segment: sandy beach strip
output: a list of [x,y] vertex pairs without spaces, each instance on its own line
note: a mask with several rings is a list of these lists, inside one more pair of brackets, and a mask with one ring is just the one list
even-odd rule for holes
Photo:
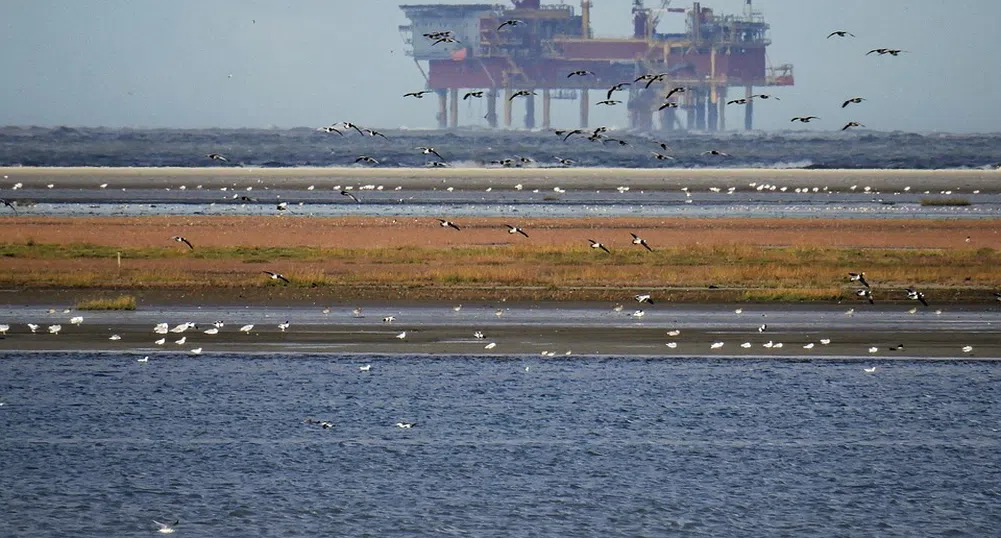
[[41,188],[52,182],[60,188],[96,188],[104,182],[115,188],[161,188],[186,183],[196,183],[208,188],[247,186],[274,188],[305,188],[310,185],[322,188],[343,185],[384,184],[386,188],[421,189],[452,187],[461,189],[512,188],[518,183],[528,188],[610,189],[620,186],[646,190],[721,187],[746,188],[749,183],[766,183],[789,187],[826,188],[842,192],[855,185],[860,189],[868,186],[875,190],[899,191],[907,187],[916,192],[950,190],[957,194],[978,190],[984,193],[1001,193],[1001,170],[832,169],[823,170],[751,168],[545,168],[364,168],[360,167],[288,168],[212,167],[199,168],[85,167],[50,168],[18,167],[0,167],[0,175],[4,182],[22,182],[26,188]]

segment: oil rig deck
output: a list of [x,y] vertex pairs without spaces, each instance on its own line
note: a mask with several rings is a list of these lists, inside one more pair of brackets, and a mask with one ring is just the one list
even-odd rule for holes
[[[542,111],[541,128],[550,129],[551,99],[579,99],[581,128],[587,128],[592,90],[599,93],[603,101],[610,86],[623,82],[631,83],[611,98],[625,102],[630,128],[643,131],[687,129],[713,131],[726,129],[726,104],[730,87],[743,88],[745,130],[753,128],[754,87],[794,85],[792,65],[769,66],[766,57],[769,26],[747,0],[743,15],[721,15],[695,1],[690,8],[670,8],[671,0],[663,0],[659,9],[644,8],[643,0],[632,1],[633,36],[622,38],[594,38],[590,20],[591,0],[582,0],[579,15],[571,5],[542,5],[539,0],[512,0],[513,7],[489,4],[443,5],[432,4],[399,6],[411,23],[399,27],[408,50],[425,79],[426,88],[438,94],[438,127],[457,128],[460,91],[484,90],[488,110],[485,117],[491,127],[498,127],[497,100],[502,98],[504,127],[512,127],[512,96],[524,89],[532,93],[516,97],[525,100],[525,128],[536,128],[535,99],[541,89]],[[686,28],[684,33],[657,33],[658,23],[664,15],[685,16]],[[634,80],[645,74],[660,75],[651,83]],[[669,88],[686,88],[665,101]],[[588,71],[584,76],[567,76],[573,71]]]

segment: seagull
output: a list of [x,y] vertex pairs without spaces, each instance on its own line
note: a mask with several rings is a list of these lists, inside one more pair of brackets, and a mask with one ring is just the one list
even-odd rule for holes
[[511,20],[507,20],[500,25],[499,25],[497,29],[498,31],[505,27],[506,26],[512,26],[512,27],[524,24],[523,21],[515,19],[509,19]]
[[610,251],[603,245],[599,242],[597,242],[591,239],[587,239],[590,243],[590,247],[594,249],[600,249],[610,254]]
[[514,98],[522,96],[534,96],[537,94],[533,91],[527,90],[520,90],[511,95],[510,99],[509,97],[509,101],[512,101]]
[[214,327],[203,331],[204,334],[211,335],[215,335],[219,333],[219,329]]
[[843,37],[848,36],[855,37],[855,35],[849,32],[845,31],[839,31],[834,31],[830,33],[827,37],[827,39],[831,39],[830,38],[835,36],[843,38]]
[[428,155],[433,154],[443,161],[445,159],[432,147],[417,147],[416,150],[421,150],[424,155]]
[[458,226],[454,223],[450,221],[442,219],[438,219],[441,227],[450,227],[456,230],[457,231],[461,231],[460,227]]
[[606,96],[606,100],[611,99],[612,95],[614,92],[623,90],[626,86],[632,85],[628,82],[621,82],[623,83],[618,83],[612,86],[607,92]]
[[367,372],[371,370],[372,366],[371,364],[365,364],[367,365],[359,366],[359,371],[363,372]]
[[[114,334],[109,337],[109,340],[116,341],[121,340],[121,336],[116,334]],[[7,331],[3,331],[5,335],[6,332]],[[0,326],[0,328],[1,328],[5,326]]]
[[398,422],[394,425],[399,428],[404,429],[409,429],[413,428],[416,424],[417,423],[402,422]]
[[869,283],[865,279],[864,272],[857,273],[849,272],[850,281],[854,282],[858,282],[868,288],[870,287]]
[[280,280],[286,283],[290,283],[290,281],[282,274],[269,271],[261,271],[265,274],[268,274],[272,280]]
[[423,95],[428,93],[432,93],[432,91],[430,90],[423,90],[421,91],[409,92],[404,94],[403,97],[414,97],[419,99],[424,97],[423,96]]
[[179,520],[175,520],[175,521],[169,524],[162,523],[155,520],[152,522],[159,527],[158,532],[168,534],[175,532],[174,528],[179,524]]
[[179,340],[175,341],[175,344],[179,345],[183,345],[186,341],[186,335],[185,337],[181,337]]
[[195,348],[190,350],[191,353],[197,355],[202,353],[203,348],[201,347],[197,348]]
[[570,78],[574,76],[580,76],[595,75],[595,73],[591,71],[585,70],[579,70],[571,72],[567,76],[567,78]]
[[847,107],[850,104],[856,104],[860,103],[865,100],[864,98],[860,97],[853,97],[848,99],[843,102],[842,107],[843,108]]
[[478,98],[482,98],[484,93],[484,91],[480,90],[478,91],[472,91],[468,92],[463,96],[463,100],[465,100],[471,97]]
[[831,341],[832,340],[828,339],[824,338],[826,339],[820,339],[819,343],[820,342],[823,345],[829,345]]
[[869,353],[876,353],[878,352],[878,348],[874,346],[875,347],[871,347],[868,349]]
[[814,116],[810,115],[812,116],[798,117],[800,116],[794,117],[790,120],[792,122],[799,121],[803,123],[807,123],[814,119],[821,119],[818,117]]
[[31,323],[28,323],[27,325],[31,332],[32,333],[36,333],[39,327],[39,325]]
[[710,345],[711,349],[719,349],[723,347],[724,346],[724,342],[715,342]]
[[520,227],[514,226],[507,224],[508,229],[508,233],[511,234],[520,234],[527,238],[529,237],[527,233],[522,229]]
[[868,300],[870,304],[875,304],[870,289],[866,288],[867,289],[860,289],[856,290],[855,294],[860,297],[864,298]]
[[490,342],[492,343],[488,343],[485,347],[484,345],[484,349],[488,349],[486,350],[492,349],[496,347],[496,343],[494,342]]
[[[873,367],[865,368],[864,367],[864,372],[869,373],[873,373],[875,372],[877,368],[874,366]],[[875,348],[870,348],[870,351],[874,349],[877,349]]]
[[741,348],[747,349],[752,347],[752,344],[749,342],[745,342],[740,345]]
[[357,157],[354,162],[356,163],[360,162],[364,162],[370,164],[379,164],[378,160],[370,156],[366,155],[362,155]]
[[162,345],[165,343],[166,339],[165,337],[153,342],[157,345]]
[[15,215],[17,215],[17,209],[14,204],[10,201],[9,200],[0,198],[0,204],[1,202],[4,206],[9,207],[13,210]]
[[253,329],[254,325],[255,324],[249,324],[242,326],[239,330],[242,332],[249,333]]
[[459,312],[462,308],[462,304],[459,304],[451,308],[455,312]]
[[406,338],[407,334],[406,330],[396,335],[396,339],[397,338],[402,340]]
[[673,349],[677,348],[677,343],[675,342],[668,342],[670,343],[666,343],[665,345],[670,348]]
[[973,351],[973,347],[968,345],[962,348],[962,351],[965,353],[969,353]]
[[395,316],[390,315],[383,318],[382,321],[385,323],[391,323],[396,320]]
[[865,127],[862,123],[855,121],[850,121],[844,126],[843,126],[841,130],[844,131],[850,128],[855,127]]
[[598,105],[602,105],[613,106],[617,104],[619,104],[623,101],[618,100],[614,100],[608,99],[606,100],[599,101],[595,104]]
[[208,158],[219,161],[226,162],[228,161],[228,159],[222,155],[218,153],[210,153],[205,156]]
[[813,342],[806,344],[802,347],[805,349],[813,349],[815,345]]
[[178,242],[181,242],[185,244],[190,248],[188,249],[193,249],[193,245],[185,238],[181,236],[174,236],[172,239]]
[[84,319],[82,316],[75,316],[70,319],[70,323],[74,325],[81,325]]
[[632,237],[632,244],[641,246],[652,252],[653,249],[649,246],[645,239],[641,238],[634,233],[631,233]]
[[149,361],[149,357],[147,356],[142,357],[144,358],[137,359],[137,362],[143,363],[147,363]]
[[908,288],[904,291],[907,293],[908,299],[920,301],[927,308],[928,304],[923,293],[913,288]]
[[672,331],[668,331],[667,334],[668,336],[675,337],[680,335],[680,330],[670,330]]
[[634,296],[635,300],[640,303],[644,303],[645,302],[651,304],[655,304],[650,294],[638,294]]

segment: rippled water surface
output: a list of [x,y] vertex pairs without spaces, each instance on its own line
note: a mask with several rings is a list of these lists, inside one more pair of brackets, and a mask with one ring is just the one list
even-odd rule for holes
[[[1001,437],[997,423],[1001,369],[991,362],[842,362],[710,360],[471,358],[287,355],[217,355],[199,358],[155,357],[143,365],[127,354],[7,354],[0,360],[0,536],[132,536],[155,532],[151,520],[181,520],[176,536],[917,536],[988,536],[1001,525]],[[302,423],[306,417],[332,421],[332,429]],[[393,426],[399,420],[417,423],[409,431]]]

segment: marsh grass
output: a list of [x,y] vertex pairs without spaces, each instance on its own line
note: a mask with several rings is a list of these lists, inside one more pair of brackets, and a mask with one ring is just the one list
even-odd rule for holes
[[967,198],[957,197],[952,197],[948,198],[923,198],[919,201],[921,206],[968,206],[972,204]]
[[115,298],[98,298],[80,301],[74,306],[78,310],[126,310],[131,311],[136,310],[136,297],[129,295],[122,295]]
[[[0,276],[0,284],[28,287],[102,288],[110,281],[117,287],[152,288],[263,288],[268,287],[362,289],[534,289],[537,297],[601,297],[629,290],[646,290],[683,297],[704,295],[758,301],[840,300],[853,298],[846,272],[864,270],[873,287],[888,297],[909,286],[944,289],[970,289],[995,287],[1001,252],[993,249],[873,249],[818,247],[764,247],[739,244],[692,245],[658,249],[653,252],[625,247],[614,249],[611,255],[594,251],[586,245],[504,245],[426,248],[377,247],[373,248],[204,248],[191,251],[173,248],[124,249],[83,244],[0,243],[0,258],[14,259]],[[106,271],[106,259],[113,259],[120,250],[123,259],[144,260],[142,268],[124,268],[111,278]],[[261,275],[260,271],[278,264],[292,283],[277,283]],[[170,260],[161,267],[154,260]],[[14,260],[40,260],[37,264]]]

